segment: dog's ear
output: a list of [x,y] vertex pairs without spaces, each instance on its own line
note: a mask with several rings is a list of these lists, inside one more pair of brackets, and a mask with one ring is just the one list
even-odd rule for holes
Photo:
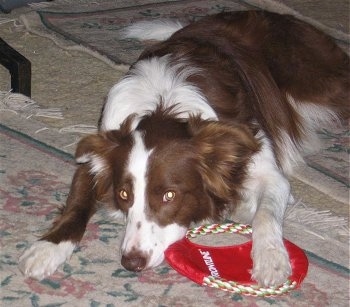
[[94,156],[103,156],[107,149],[116,145],[115,143],[108,138],[106,133],[99,133],[97,134],[89,135],[81,139],[77,146],[75,154],[76,162],[79,163],[84,163],[91,162]]
[[114,140],[112,132],[100,132],[100,133],[84,137],[78,144],[75,155],[76,161],[79,165],[79,167],[87,168],[87,173],[91,177],[90,181],[94,182],[94,188],[96,199],[105,203],[113,204],[113,193],[112,189],[113,175],[109,155],[113,152],[113,148],[117,147],[118,143]]
[[130,134],[136,115],[132,114],[127,117],[118,130],[110,130],[87,136],[81,140],[78,144],[75,155],[76,161],[78,163],[86,163],[91,162],[91,159],[97,156],[102,157],[106,156],[115,148],[119,145],[121,140],[127,138]]
[[193,136],[193,143],[195,149],[200,172],[207,189],[215,196],[226,200],[231,199],[238,186],[242,184],[246,172],[246,168],[253,154],[259,150],[260,146],[251,131],[246,127],[242,125],[232,125],[216,121],[202,120],[198,118],[192,118],[189,122],[190,131]]
[[120,158],[118,150],[122,144],[128,144],[130,147],[132,142],[130,133],[135,115],[130,115],[121,125],[118,130],[101,131],[96,134],[86,136],[78,143],[75,155],[76,162],[82,167],[87,168],[87,172],[91,177],[91,179],[94,183],[94,189],[96,193],[96,198],[101,201],[108,203],[112,203],[113,199],[113,189],[114,163],[116,159]]

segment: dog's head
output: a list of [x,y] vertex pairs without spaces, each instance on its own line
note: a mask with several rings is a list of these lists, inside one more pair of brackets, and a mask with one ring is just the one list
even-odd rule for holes
[[184,120],[179,119],[169,110],[158,110],[140,119],[137,127],[133,129],[135,117],[131,116],[123,123],[119,130],[104,132],[86,137],[79,143],[76,154],[78,163],[88,163],[91,174],[96,182],[95,187],[99,200],[107,193],[112,195],[114,209],[123,212],[126,218],[126,232],[121,246],[122,264],[127,270],[138,271],[159,265],[164,260],[164,252],[169,245],[184,237],[187,229],[193,223],[219,218],[222,213],[239,198],[239,190],[244,180],[246,168],[252,154],[258,150],[259,146],[251,133],[246,127],[239,125],[229,125],[221,122],[204,120],[194,117]]

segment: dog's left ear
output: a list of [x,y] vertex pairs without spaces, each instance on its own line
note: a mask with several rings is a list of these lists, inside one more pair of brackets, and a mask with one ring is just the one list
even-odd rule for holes
[[196,153],[200,172],[207,189],[218,198],[225,199],[231,199],[236,186],[240,185],[245,177],[246,167],[250,160],[253,154],[259,150],[260,146],[250,129],[243,125],[234,125],[217,121],[202,120],[199,118],[191,118],[189,122],[190,131],[193,136],[193,143]]

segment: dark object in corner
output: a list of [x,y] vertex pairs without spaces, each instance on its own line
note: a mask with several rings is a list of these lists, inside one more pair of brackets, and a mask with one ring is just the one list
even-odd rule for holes
[[9,70],[11,77],[11,87],[13,92],[20,93],[25,95],[29,97],[31,96],[31,65],[30,61],[23,56],[10,46],[6,42],[0,38],[0,64],[7,68]]

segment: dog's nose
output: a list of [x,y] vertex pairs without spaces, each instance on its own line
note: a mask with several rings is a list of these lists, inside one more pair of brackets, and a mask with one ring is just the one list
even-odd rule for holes
[[145,257],[138,255],[134,255],[130,254],[132,255],[123,255],[121,259],[121,263],[124,268],[130,271],[133,271],[138,272],[143,270],[146,266],[147,261]]

